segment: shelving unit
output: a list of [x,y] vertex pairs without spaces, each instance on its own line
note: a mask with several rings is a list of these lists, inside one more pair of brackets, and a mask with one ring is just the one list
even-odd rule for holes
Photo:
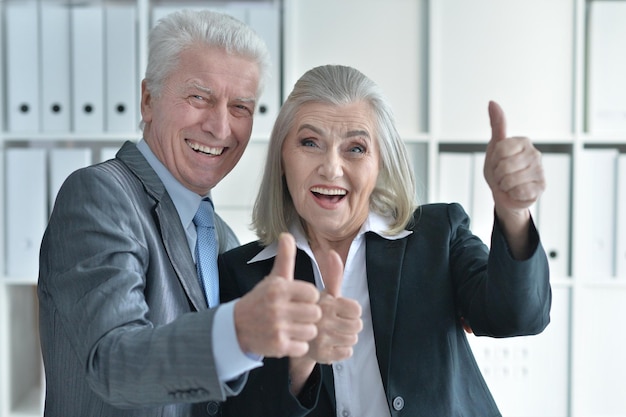
[[[13,181],[21,181],[25,197],[30,190],[23,178],[15,178],[8,172],[7,163],[16,149],[45,151],[45,176],[37,184],[44,182],[45,195],[37,199],[39,204],[45,204],[45,216],[50,213],[49,199],[53,200],[56,187],[52,165],[54,152],[65,149],[69,153],[60,157],[69,167],[98,162],[112,157],[125,140],[140,140],[139,115],[133,126],[122,130],[104,128],[100,131],[81,132],[71,128],[59,131],[50,131],[43,128],[29,130],[30,125],[18,131],[12,130],[10,121],[12,108],[7,86],[13,82],[7,63],[10,52],[7,48],[10,38],[9,19],[26,16],[25,20],[37,20],[41,23],[44,9],[56,11],[62,19],[71,24],[58,29],[69,31],[77,10],[97,9],[98,18],[106,25],[109,10],[124,10],[131,14],[124,17],[127,23],[131,15],[131,26],[126,26],[131,38],[126,40],[136,51],[136,67],[133,100],[128,106],[139,106],[139,84],[147,63],[147,34],[157,18],[167,11],[179,8],[212,8],[232,14],[256,28],[266,40],[272,52],[274,72],[261,101],[266,111],[256,115],[253,135],[245,158],[254,162],[253,156],[263,154],[273,117],[280,103],[280,62],[281,0],[257,0],[253,2],[242,0],[219,1],[119,0],[0,0],[0,42],[3,46],[0,58],[0,115],[0,217],[1,221],[0,256],[0,417],[34,417],[42,415],[45,385],[39,345],[36,283],[37,260],[34,248],[27,261],[30,272],[23,274],[19,263],[7,256],[17,245],[9,236],[10,216],[8,191]],[[229,219],[242,240],[252,240],[244,219],[250,217],[250,203],[240,198],[240,193],[229,193],[227,183],[213,194],[219,200],[218,209],[223,216]],[[79,158],[87,157],[89,161],[72,161],[70,151],[76,151]],[[14,7],[22,8],[23,13],[11,14],[6,11]],[[70,32],[66,32],[66,41],[71,42]],[[103,47],[105,58],[111,58]],[[34,32],[43,29],[29,28]],[[245,166],[254,166],[246,161]]]
[[[590,218],[583,207],[589,203],[581,163],[588,148],[613,148],[626,155],[626,129],[599,133],[589,129],[589,12],[602,0],[478,0],[470,2],[462,0],[262,0],[252,1],[92,0],[87,3],[110,7],[121,4],[135,6],[136,17],[138,81],[146,63],[146,39],[155,7],[162,10],[186,7],[256,7],[271,4],[279,8],[283,47],[277,48],[277,90],[282,98],[304,72],[314,66],[331,63],[355,66],[380,84],[395,109],[399,129],[409,149],[420,184],[417,193],[422,202],[440,201],[447,197],[439,182],[445,177],[443,158],[449,153],[477,158],[490,137],[487,101],[498,100],[507,115],[509,135],[528,135],[545,155],[566,156],[570,168],[563,168],[566,176],[548,177],[546,195],[569,190],[567,199],[556,213],[545,214],[540,201],[535,213],[547,252],[555,251],[552,283],[554,298],[551,325],[539,336],[498,340],[469,337],[479,363],[501,409],[506,417],[579,417],[626,416],[626,405],[621,378],[626,372],[626,359],[619,349],[626,344],[626,336],[619,329],[621,308],[626,302],[626,275],[582,273],[589,259],[584,226],[604,219]],[[42,377],[36,327],[36,277],[7,274],[7,249],[14,244],[6,235],[9,176],[6,171],[6,152],[19,147],[51,149],[90,148],[95,163],[126,139],[140,139],[139,130],[115,133],[38,132],[29,134],[12,132],[7,121],[7,68],[5,55],[0,58],[0,114],[0,215],[3,230],[0,241],[0,417],[32,417],[41,415]],[[270,122],[262,122],[262,132],[256,131],[242,162],[214,191],[218,211],[232,224],[243,242],[254,238],[246,226],[257,184],[248,180],[258,177],[266,147]],[[0,44],[6,45],[6,8],[16,0],[0,0]],[[542,218],[560,215],[567,226],[566,244],[562,245],[563,236],[553,236],[553,221]],[[478,229],[481,219],[480,205],[468,203],[466,207]],[[24,3],[79,3],[65,0],[18,0]],[[616,50],[624,51],[626,39],[616,41]],[[476,184],[468,183],[468,193],[479,192]]]

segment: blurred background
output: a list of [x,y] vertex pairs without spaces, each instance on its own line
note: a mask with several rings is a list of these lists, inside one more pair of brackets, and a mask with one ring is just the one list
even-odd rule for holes
[[530,136],[543,153],[548,189],[532,210],[550,260],[553,295],[552,323],[539,336],[492,340],[468,335],[479,364],[504,417],[626,417],[626,361],[621,316],[626,298],[626,0],[281,0],[217,1],[135,0],[0,0],[0,296],[0,417],[41,417],[45,387],[38,340],[36,291],[39,245],[57,190],[71,171],[113,157],[123,141],[140,139],[139,88],[146,62],[148,29],[162,16],[179,8],[211,8],[227,12],[248,23],[265,38],[272,53],[272,76],[257,110],[252,140],[237,168],[212,192],[218,212],[233,226],[242,243],[255,239],[248,225],[272,123],[282,101],[300,75],[313,66],[331,63],[355,66],[381,86],[394,107],[398,126],[409,150],[419,182],[416,193],[421,202],[459,201],[472,217],[472,230],[488,242],[493,213],[491,197],[482,177],[482,160],[490,132],[487,101],[498,100],[507,115],[509,135]]

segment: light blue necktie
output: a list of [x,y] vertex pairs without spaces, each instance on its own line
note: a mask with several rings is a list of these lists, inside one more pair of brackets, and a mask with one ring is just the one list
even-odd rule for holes
[[214,222],[214,212],[212,203],[210,199],[204,198],[201,202],[193,221],[196,227],[197,237],[195,252],[198,275],[203,286],[209,307],[216,307],[219,303],[219,279],[217,263],[218,248],[215,231]]

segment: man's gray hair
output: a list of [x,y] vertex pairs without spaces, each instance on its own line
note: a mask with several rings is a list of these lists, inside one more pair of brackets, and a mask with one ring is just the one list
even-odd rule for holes
[[179,57],[181,52],[197,45],[202,45],[220,48],[230,53],[251,59],[258,64],[260,77],[257,98],[262,93],[270,63],[269,53],[265,43],[249,26],[229,15],[207,10],[182,10],[171,13],[159,20],[149,35],[148,54],[148,62],[145,75],[146,87],[154,97],[158,97],[168,77],[178,64]]

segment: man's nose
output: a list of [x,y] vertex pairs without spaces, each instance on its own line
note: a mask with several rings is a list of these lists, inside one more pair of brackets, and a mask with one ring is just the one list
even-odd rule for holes
[[203,124],[203,129],[211,134],[217,139],[222,140],[227,138],[231,135],[230,116],[228,109],[225,105],[215,105],[210,110],[206,119]]

